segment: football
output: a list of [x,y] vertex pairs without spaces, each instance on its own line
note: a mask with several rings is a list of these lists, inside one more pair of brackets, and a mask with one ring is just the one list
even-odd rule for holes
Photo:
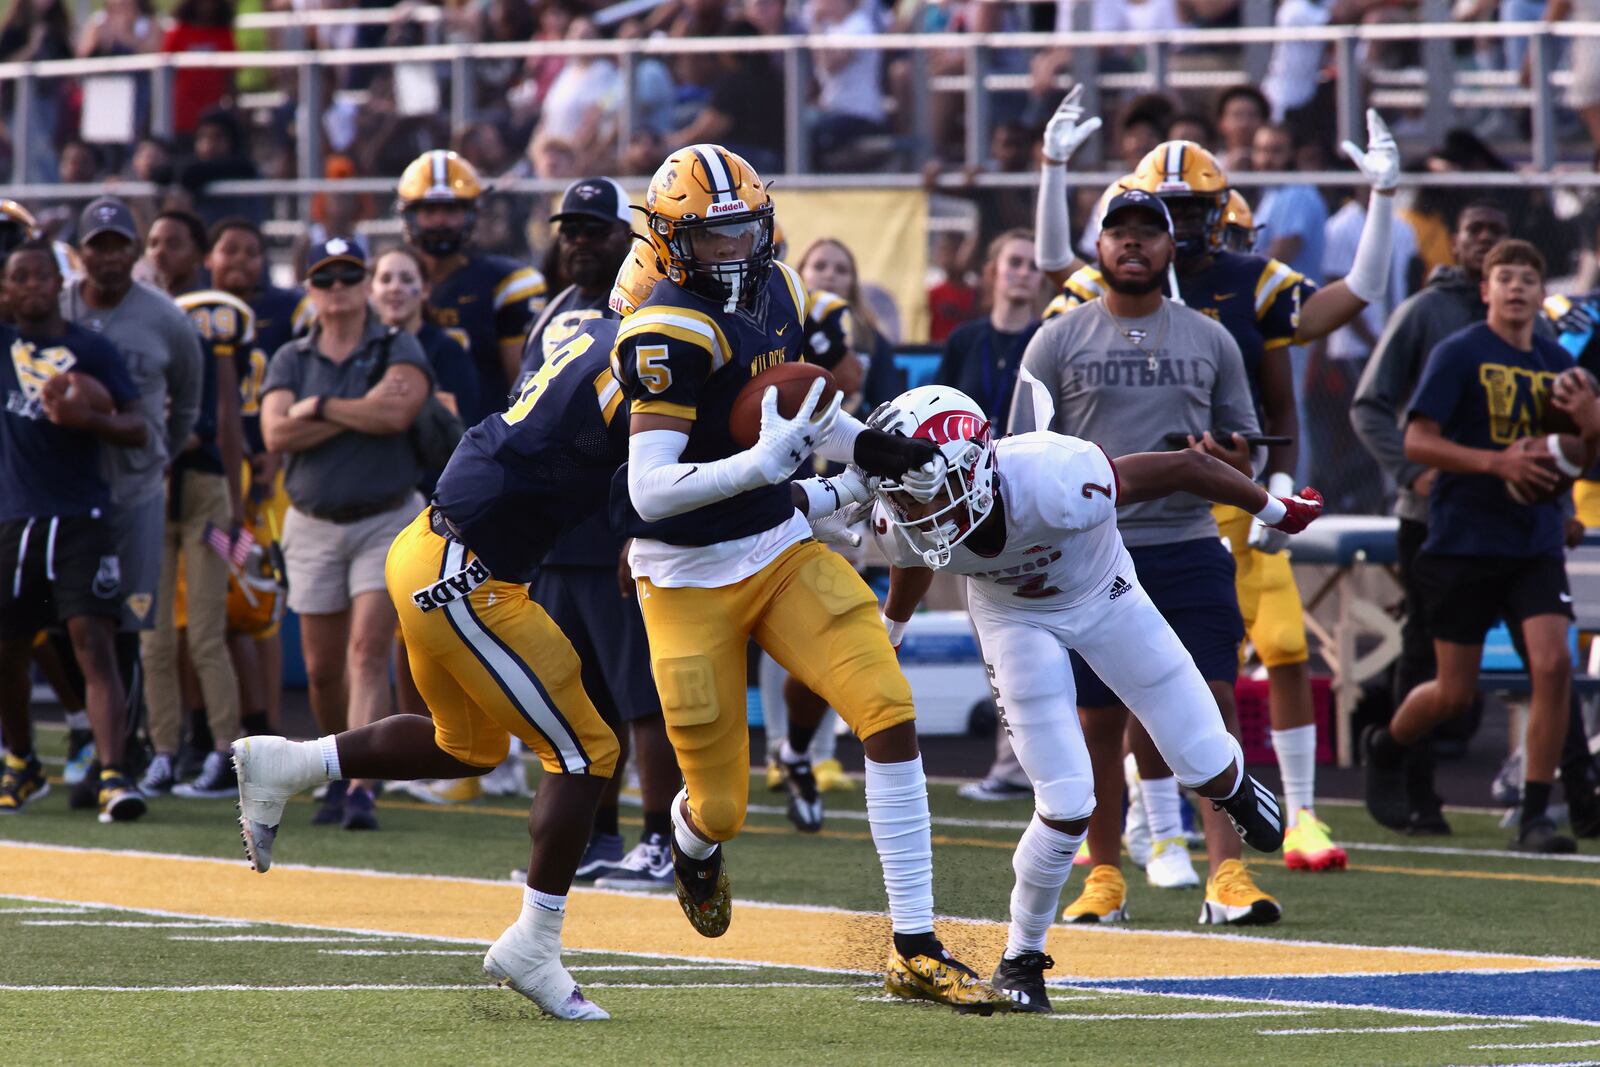
[[53,377],[47,381],[43,389],[46,395],[72,400],[82,400],[91,410],[102,413],[111,413],[115,408],[110,394],[103,384],[91,375],[74,371],[69,371]]
[[786,417],[793,417],[798,411],[814,381],[820,377],[825,384],[817,409],[823,410],[837,391],[832,375],[824,368],[802,362],[778,364],[755,376],[743,386],[734,401],[729,418],[729,429],[732,439],[742,448],[752,447],[759,438],[762,396],[769,386],[778,388],[778,411]]
[[[1542,428],[1546,433],[1567,434],[1576,434],[1578,429],[1571,416],[1547,401],[1542,422]],[[1595,390],[1600,393],[1600,381],[1586,369],[1575,367],[1564,372],[1560,377],[1575,376],[1586,376]]]
[[[1551,434],[1543,436],[1532,436],[1519,439],[1509,446],[1511,450],[1555,457],[1551,453],[1552,442],[1559,447],[1562,459],[1569,468],[1580,468],[1584,461],[1584,449],[1581,439],[1571,434]],[[1559,499],[1571,490],[1575,478],[1561,469],[1563,463],[1555,462],[1554,466],[1560,478],[1553,489],[1541,494],[1528,494],[1520,487],[1509,481],[1505,482],[1507,494],[1517,503],[1526,505],[1544,503]]]

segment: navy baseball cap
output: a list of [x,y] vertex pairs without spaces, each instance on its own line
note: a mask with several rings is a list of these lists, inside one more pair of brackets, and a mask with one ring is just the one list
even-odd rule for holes
[[364,268],[368,266],[366,251],[360,242],[351,238],[333,237],[315,245],[309,250],[305,274],[308,276],[322,267],[334,262],[349,262]]
[[78,227],[78,242],[85,243],[102,233],[116,233],[135,243],[139,241],[138,229],[133,214],[125,202],[115,196],[102,196],[88,203],[81,212]]
[[1173,234],[1174,228],[1169,210],[1161,198],[1139,189],[1124,190],[1111,199],[1101,217],[1101,229],[1110,226],[1114,216],[1123,211],[1135,210],[1142,211],[1157,217],[1169,235]]
[[550,217],[551,222],[558,223],[568,219],[591,219],[631,226],[631,214],[626,194],[618,182],[608,177],[586,177],[573,182],[564,192],[559,211]]

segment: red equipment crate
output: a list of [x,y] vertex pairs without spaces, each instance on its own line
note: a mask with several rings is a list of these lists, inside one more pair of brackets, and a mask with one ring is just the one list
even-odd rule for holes
[[[1269,711],[1269,688],[1266,679],[1239,678],[1235,690],[1242,743],[1247,764],[1276,764],[1276,758],[1271,742],[1271,727]],[[1313,676],[1310,680],[1317,733],[1316,760],[1318,764],[1332,764],[1336,762],[1331,681],[1328,677]]]

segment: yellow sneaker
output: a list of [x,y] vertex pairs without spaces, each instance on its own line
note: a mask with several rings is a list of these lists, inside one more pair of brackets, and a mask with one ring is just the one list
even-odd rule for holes
[[766,768],[766,787],[768,791],[777,792],[785,789],[786,777],[780,763],[774,758],[769,758]]
[[1260,925],[1275,923],[1281,918],[1282,910],[1278,902],[1256,885],[1245,864],[1241,860],[1231,859],[1223,862],[1206,884],[1206,895],[1199,920],[1201,924]]
[[895,949],[891,950],[884,987],[890,995],[909,1000],[925,1000],[952,1006],[957,1012],[984,1015],[1011,1010],[1013,1001],[1005,994],[998,992],[969,968],[944,951],[938,956],[919,954],[907,958]]
[[427,803],[440,805],[473,803],[481,799],[483,793],[482,784],[477,776],[458,779],[440,779],[391,784],[391,788]]
[[1071,923],[1101,923],[1124,922],[1129,918],[1126,903],[1126,886],[1120,868],[1108,865],[1098,865],[1092,869],[1078,898],[1062,912],[1062,920]]
[[1328,826],[1315,816],[1309,808],[1302,808],[1297,814],[1295,825],[1286,834],[1284,844],[1285,865],[1288,869],[1313,871],[1342,870],[1347,867],[1347,853],[1331,841]]
[[855,780],[846,773],[837,759],[828,759],[815,763],[813,769],[819,791],[823,792],[840,791],[854,791],[857,787]]

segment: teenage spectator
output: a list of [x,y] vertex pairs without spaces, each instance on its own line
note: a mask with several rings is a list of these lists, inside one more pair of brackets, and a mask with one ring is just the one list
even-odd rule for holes
[[489,413],[479,408],[479,390],[476,370],[466,350],[440,327],[425,318],[423,311],[429,291],[425,268],[419,254],[409,246],[401,245],[386,250],[374,260],[372,279],[372,301],[384,325],[405,331],[416,338],[433,371],[436,387],[435,395],[469,427]]
[[[0,28],[0,62],[37,62],[71,58],[74,54],[72,21],[65,0],[12,0],[12,6]],[[34,79],[27,145],[13,145],[13,151],[25,152],[27,181],[45,183],[57,181],[55,143],[63,105],[72,83],[58,77]],[[15,86],[0,95],[0,104],[8,120],[12,113]]]
[[211,182],[231,180],[254,180],[261,176],[251,156],[243,128],[235,112],[217,107],[197,119],[193,129],[193,158],[178,170],[177,182],[193,196],[193,210],[208,226],[229,215],[243,215],[259,221],[263,210],[259,198],[217,197],[209,194],[207,188]]
[[1043,276],[1035,262],[1032,230],[1016,229],[998,237],[988,246],[980,291],[988,316],[959,325],[946,342],[934,382],[951,386],[973,398],[991,417],[995,437],[1003,436],[1022,355],[1039,326]]
[[[1254,219],[1258,229],[1256,251],[1260,254],[1283,262],[1302,275],[1321,284],[1324,232],[1328,216],[1325,203],[1314,185],[1290,184],[1268,188],[1255,208]],[[1280,123],[1270,123],[1257,129],[1252,148],[1252,169],[1259,171],[1291,171],[1295,169],[1295,142],[1289,127]]]
[[1215,110],[1215,121],[1221,140],[1221,151],[1216,154],[1227,172],[1250,169],[1252,152],[1256,131],[1270,119],[1271,105],[1262,92],[1253,85],[1238,85],[1225,90],[1218,98]]
[[[758,172],[777,172],[783,169],[784,133],[784,80],[774,52],[736,51],[711,57],[716,72],[704,82],[710,87],[709,97],[690,123],[664,139],[673,144],[718,143],[743,156]],[[735,24],[724,36],[744,38],[758,35],[754,27],[744,22]]]
[[[415,488],[423,473],[407,433],[435,384],[427,359],[414,336],[384,326],[370,307],[367,261],[359,246],[337,238],[313,250],[305,275],[316,322],[308,337],[284,345],[272,357],[262,392],[262,430],[267,447],[287,455],[286,487],[292,503],[282,532],[292,609],[299,614],[312,711],[323,735],[374,722],[392,713],[388,661],[398,619],[386,589],[384,567],[390,541],[414,518],[422,502]],[[347,829],[377,829],[370,783],[331,784],[314,823],[340,823]]]
[[162,291],[134,280],[133,269],[140,252],[139,236],[129,208],[115,197],[103,197],[86,204],[79,221],[80,247],[85,277],[67,283],[60,299],[65,319],[105,337],[121,352],[137,390],[148,433],[142,447],[110,450],[112,515],[123,589],[123,612],[117,652],[126,684],[130,680],[141,637],[153,629],[161,605],[158,594],[166,511],[166,468],[182,452],[194,428],[201,405],[204,371],[199,338],[186,317]]
[[[1556,377],[1573,366],[1571,356],[1552,339],[1534,334],[1544,295],[1542,255],[1530,244],[1513,239],[1499,242],[1484,259],[1482,291],[1487,307],[1486,320],[1450,336],[1431,351],[1408,410],[1404,452],[1409,460],[1439,471],[1429,500],[1427,536],[1414,562],[1436,656],[1437,676],[1411,690],[1387,727],[1374,730],[1365,738],[1367,809],[1379,823],[1395,829],[1407,829],[1412,810],[1407,794],[1432,772],[1418,773],[1406,750],[1426,743],[1431,730],[1467,710],[1474,697],[1485,635],[1499,617],[1521,632],[1532,688],[1525,743],[1526,769],[1519,826],[1510,848],[1528,853],[1572,853],[1576,842],[1560,834],[1546,812],[1568,724],[1572,664],[1566,643],[1573,611],[1564,564],[1563,516],[1557,500],[1522,505],[1507,497],[1507,484],[1534,498],[1556,486],[1555,464],[1510,446],[1544,432],[1539,416],[1550,405]],[[1554,407],[1569,412],[1560,392]],[[1507,383],[1517,392],[1513,399],[1503,395]],[[1582,376],[1588,401],[1595,394]]]
[[[875,49],[818,49],[813,54],[814,73],[818,83],[817,112],[813,117],[812,138],[818,160],[826,170],[832,155],[844,155],[855,140],[883,131],[882,52]],[[809,6],[809,33],[821,36],[859,37],[876,35],[880,28],[873,13],[874,0],[814,0]]]
[[[238,319],[229,308],[203,302],[187,308],[205,349],[202,402],[195,428],[170,466],[167,518],[163,537],[156,628],[143,640],[144,685],[151,741],[156,753],[139,785],[146,794],[171,792],[188,797],[227,796],[237,788],[227,747],[241,732],[238,684],[226,641],[229,563],[207,543],[210,529],[225,531],[231,543],[244,522],[239,483],[244,459],[233,337]],[[198,216],[169,210],[156,218],[146,238],[146,254],[163,289],[174,298],[201,290],[207,234]],[[183,568],[185,616],[183,640],[198,683],[212,744],[194,780],[177,785],[177,761],[184,706],[180,683],[180,638],[174,610],[179,562]]]
[[[148,433],[135,386],[113,345],[62,320],[59,305],[62,281],[50,243],[32,239],[11,252],[3,267],[9,314],[17,326],[0,325],[0,343],[11,357],[0,364],[0,391],[5,395],[0,420],[0,567],[9,579],[0,583],[0,725],[6,748],[0,780],[0,812],[15,813],[50,787],[33,747],[28,678],[35,638],[46,626],[65,626],[84,683],[87,711],[103,770],[92,783],[103,819],[124,821],[142,816],[146,803],[125,773],[125,691],[116,666],[115,635],[121,595],[115,543],[108,518],[112,498],[102,472],[102,445],[138,448]],[[98,380],[111,399],[111,411],[95,411],[72,381],[79,374]]]
[[[231,0],[181,0],[172,12],[173,22],[162,38],[161,50],[168,53],[218,53],[236,51],[236,45],[233,26],[235,13]],[[233,91],[234,71],[226,68],[191,68],[178,70],[174,75],[172,113],[174,130],[179,137],[193,136],[203,115],[222,104]]]
[[971,244],[959,234],[946,232],[934,236],[932,253],[932,266],[937,271],[938,281],[928,288],[929,318],[929,341],[942,344],[955,328],[978,313],[978,294],[967,265]]
[[[614,143],[612,122],[621,102],[621,77],[615,62],[606,55],[575,55],[569,57],[544,96],[538,129],[540,133],[563,140],[572,145],[582,166],[592,162],[597,155],[608,152]],[[591,41],[599,36],[591,19],[579,17],[571,23],[565,40],[571,42]]]
[[894,365],[893,346],[882,330],[875,310],[865,295],[854,255],[844,243],[835,238],[821,237],[813,240],[803,251],[795,265],[807,289],[831,292],[845,299],[851,310],[852,346],[857,355],[868,362],[863,387],[863,408],[869,411],[880,403],[892,399],[905,389],[906,377]]

